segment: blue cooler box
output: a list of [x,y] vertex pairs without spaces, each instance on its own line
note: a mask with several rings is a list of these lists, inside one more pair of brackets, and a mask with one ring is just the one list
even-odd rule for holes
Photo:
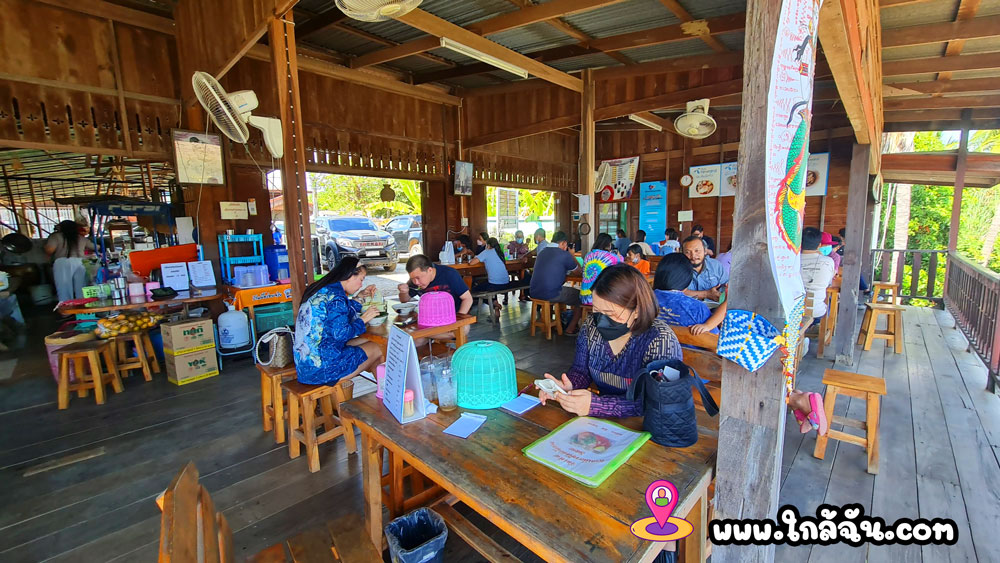
[[264,248],[264,261],[268,269],[269,276],[272,281],[276,281],[289,278],[288,251],[286,245],[273,245]]

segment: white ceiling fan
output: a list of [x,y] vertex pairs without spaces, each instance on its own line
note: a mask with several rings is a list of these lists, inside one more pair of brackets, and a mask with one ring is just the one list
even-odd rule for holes
[[701,99],[687,102],[687,111],[676,118],[674,124],[677,131],[680,135],[690,138],[697,139],[702,139],[708,137],[716,131],[717,127],[716,121],[708,113],[709,103],[709,99]]
[[375,22],[385,21],[406,14],[421,4],[422,0],[335,0],[336,6],[347,16],[360,21]]
[[213,76],[205,72],[197,71],[192,77],[192,83],[196,96],[215,124],[228,138],[237,143],[246,144],[249,139],[249,125],[259,129],[263,134],[265,146],[274,158],[281,158],[283,154],[283,140],[281,122],[274,118],[253,116],[251,112],[258,107],[258,100],[254,92],[249,90],[227,93]]

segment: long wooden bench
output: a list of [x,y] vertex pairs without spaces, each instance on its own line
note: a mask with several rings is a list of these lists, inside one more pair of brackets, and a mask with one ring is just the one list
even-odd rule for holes
[[[167,489],[156,501],[162,512],[158,562],[163,563],[234,562],[232,532],[225,516],[215,510],[210,494],[198,481],[199,475],[193,462],[189,462],[171,482]],[[371,542],[363,527],[363,514],[350,514],[331,522],[325,527],[304,532],[252,555],[246,560],[259,563],[268,562],[367,563],[382,560],[381,552]]]
[[[710,394],[717,403],[721,405],[721,395],[723,360],[716,352],[718,345],[718,334],[706,333],[698,335],[691,334],[690,328],[670,325],[682,346],[683,360],[685,364],[694,369],[701,378],[710,381],[706,386]],[[702,408],[700,396],[697,392],[692,390],[697,407]]]

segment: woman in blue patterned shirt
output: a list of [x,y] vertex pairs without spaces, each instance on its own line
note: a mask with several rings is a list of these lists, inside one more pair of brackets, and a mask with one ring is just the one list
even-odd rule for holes
[[[682,360],[681,347],[674,333],[657,315],[656,299],[644,276],[627,264],[606,267],[592,286],[594,311],[584,323],[577,338],[575,359],[571,368],[559,380],[546,372],[545,378],[552,380],[570,394],[553,396],[541,391],[539,396],[543,403],[547,400],[555,400],[567,411],[581,416],[620,417],[638,416],[642,414],[642,403],[627,400],[625,394],[633,378],[650,362],[665,359]],[[588,388],[593,384],[599,389],[601,395],[594,395]]]
[[[303,296],[296,319],[294,353],[298,381],[308,384],[334,384],[346,377],[351,377],[367,370],[371,370],[383,360],[379,346],[360,337],[366,332],[366,323],[378,315],[379,311],[373,307],[362,312],[361,304],[348,296],[359,292],[366,276],[366,267],[358,265],[357,257],[344,257],[339,265],[320,280],[309,286]],[[375,285],[370,285],[360,293],[364,296],[374,295]]]
[[654,292],[659,305],[659,317],[668,324],[679,326],[688,327],[705,323],[712,313],[706,304],[685,294],[684,290],[689,286],[694,276],[694,271],[690,262],[685,255],[678,253],[672,253],[663,257],[656,268],[654,280]]

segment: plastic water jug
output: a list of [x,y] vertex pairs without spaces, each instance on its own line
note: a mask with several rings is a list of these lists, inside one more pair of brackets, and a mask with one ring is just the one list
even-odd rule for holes
[[220,315],[218,319],[219,336],[221,348],[234,349],[246,346],[250,343],[250,338],[249,321],[247,316],[243,311],[235,309],[233,305],[227,303],[228,311]]

